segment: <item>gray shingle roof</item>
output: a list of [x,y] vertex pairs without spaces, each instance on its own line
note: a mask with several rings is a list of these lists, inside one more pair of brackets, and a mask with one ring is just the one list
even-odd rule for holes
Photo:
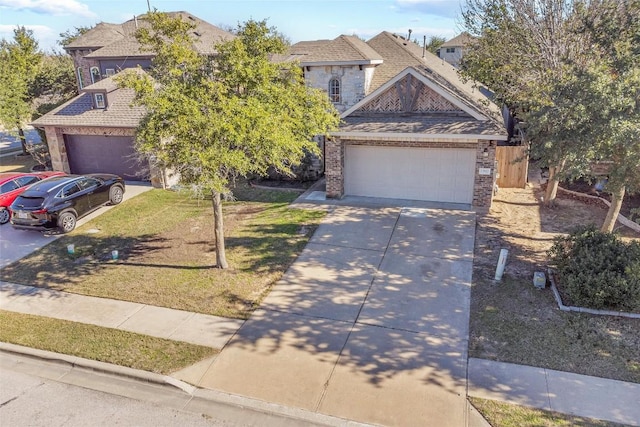
[[472,39],[472,38],[468,33],[464,32],[457,36],[447,41],[440,46],[443,47],[463,47],[470,43]]
[[[302,65],[314,63],[325,63],[346,62],[365,63],[378,62],[382,60],[380,54],[373,49],[365,42],[355,36],[351,36],[341,35],[335,39],[325,43],[315,41],[315,45],[309,44],[305,46],[310,52],[301,57],[300,60]],[[296,51],[302,51],[303,46],[297,46]]]
[[500,108],[495,104],[478,88],[474,87],[473,82],[463,82],[456,68],[416,44],[401,37],[387,32],[382,32],[366,43],[382,55],[384,62],[376,67],[370,89],[371,93],[408,67],[412,67],[474,108],[498,123],[502,124],[503,120]]
[[[138,27],[148,27],[149,23],[144,14],[120,24],[113,24],[101,23],[78,38],[66,47],[67,50],[86,48],[99,48],[85,57],[92,58],[108,58],[132,56],[154,56],[151,52],[141,50],[140,46],[135,38],[135,33]],[[173,17],[179,16],[183,19],[194,24],[196,28],[192,31],[192,35],[196,40],[195,47],[200,53],[211,54],[215,51],[213,46],[217,43],[234,38],[234,35],[194,16],[184,11],[171,12],[167,14]]]
[[338,133],[342,132],[397,133],[407,133],[431,135],[440,134],[467,135],[503,135],[505,130],[492,121],[481,121],[470,118],[438,116],[428,116],[420,115],[404,117],[398,115],[388,116],[377,116],[373,115],[368,117],[355,117],[349,116],[343,119],[343,123],[339,128]]
[[117,88],[110,77],[86,88],[95,89],[102,87],[107,90],[107,109],[92,109],[92,93],[83,93],[39,118],[30,124],[36,127],[51,126],[62,127],[66,126],[136,128],[145,111],[143,107],[136,106],[132,107],[131,103],[134,97],[134,90]]

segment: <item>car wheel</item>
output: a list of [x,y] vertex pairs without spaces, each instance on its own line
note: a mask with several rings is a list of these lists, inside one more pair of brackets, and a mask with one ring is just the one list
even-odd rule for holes
[[57,226],[61,229],[63,233],[67,233],[73,231],[76,225],[76,216],[71,212],[65,212],[60,214],[57,221]]
[[7,223],[10,219],[10,212],[8,209],[4,208],[0,208],[0,224],[4,224]]
[[116,185],[111,187],[109,194],[109,198],[111,206],[112,205],[116,205],[122,202],[123,198],[123,192],[124,194],[122,187]]

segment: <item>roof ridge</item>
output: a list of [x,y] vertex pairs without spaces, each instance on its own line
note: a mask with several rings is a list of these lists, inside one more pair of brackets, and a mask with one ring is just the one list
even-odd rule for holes
[[[356,44],[352,42],[351,38],[355,37],[356,39],[357,37],[358,36],[339,35],[340,38],[344,37],[345,41],[354,49],[355,49],[362,58],[363,59],[368,59],[368,58],[364,53]],[[371,49],[375,51],[376,50],[371,48]],[[363,43],[365,43],[366,44],[367,43],[363,41]],[[358,40],[360,40],[359,37]]]

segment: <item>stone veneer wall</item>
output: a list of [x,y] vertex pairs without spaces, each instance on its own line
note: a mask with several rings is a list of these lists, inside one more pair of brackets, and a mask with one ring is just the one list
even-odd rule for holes
[[305,67],[305,79],[309,86],[328,92],[328,86],[329,80],[335,77],[340,80],[341,88],[341,103],[333,103],[337,110],[341,113],[347,110],[365,97],[373,75],[373,68],[364,66],[360,69],[358,65],[352,66],[317,66]]
[[[475,181],[472,206],[478,210],[487,212],[492,203],[495,174],[495,153],[496,141],[469,139],[459,139],[455,140],[437,139],[430,141],[419,140],[418,138],[408,138],[384,141],[374,141],[362,139],[349,139],[331,138],[326,141],[326,170],[325,174],[326,182],[326,197],[331,198],[340,198],[344,196],[344,158],[346,145],[358,145],[381,146],[437,148],[471,148],[470,143],[476,144],[476,158]],[[479,168],[490,168],[490,175],[479,175]],[[485,147],[487,151],[487,156],[485,156]]]

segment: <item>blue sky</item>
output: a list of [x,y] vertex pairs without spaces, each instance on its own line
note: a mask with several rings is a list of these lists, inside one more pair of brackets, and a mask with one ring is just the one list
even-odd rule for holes
[[[368,39],[384,30],[405,35],[411,28],[412,37],[422,41],[423,36],[439,35],[449,39],[460,33],[457,16],[460,10],[460,0],[234,0],[230,1],[206,0],[149,0],[151,7],[163,11],[185,10],[215,25],[234,26],[249,19],[261,20],[265,19],[293,42],[304,40],[332,39],[342,34],[355,35]],[[147,11],[147,0],[0,0],[0,38],[9,39],[13,37],[13,29],[18,25],[32,29],[42,49],[54,48],[61,32],[77,27],[91,25],[101,22],[120,23]]]

